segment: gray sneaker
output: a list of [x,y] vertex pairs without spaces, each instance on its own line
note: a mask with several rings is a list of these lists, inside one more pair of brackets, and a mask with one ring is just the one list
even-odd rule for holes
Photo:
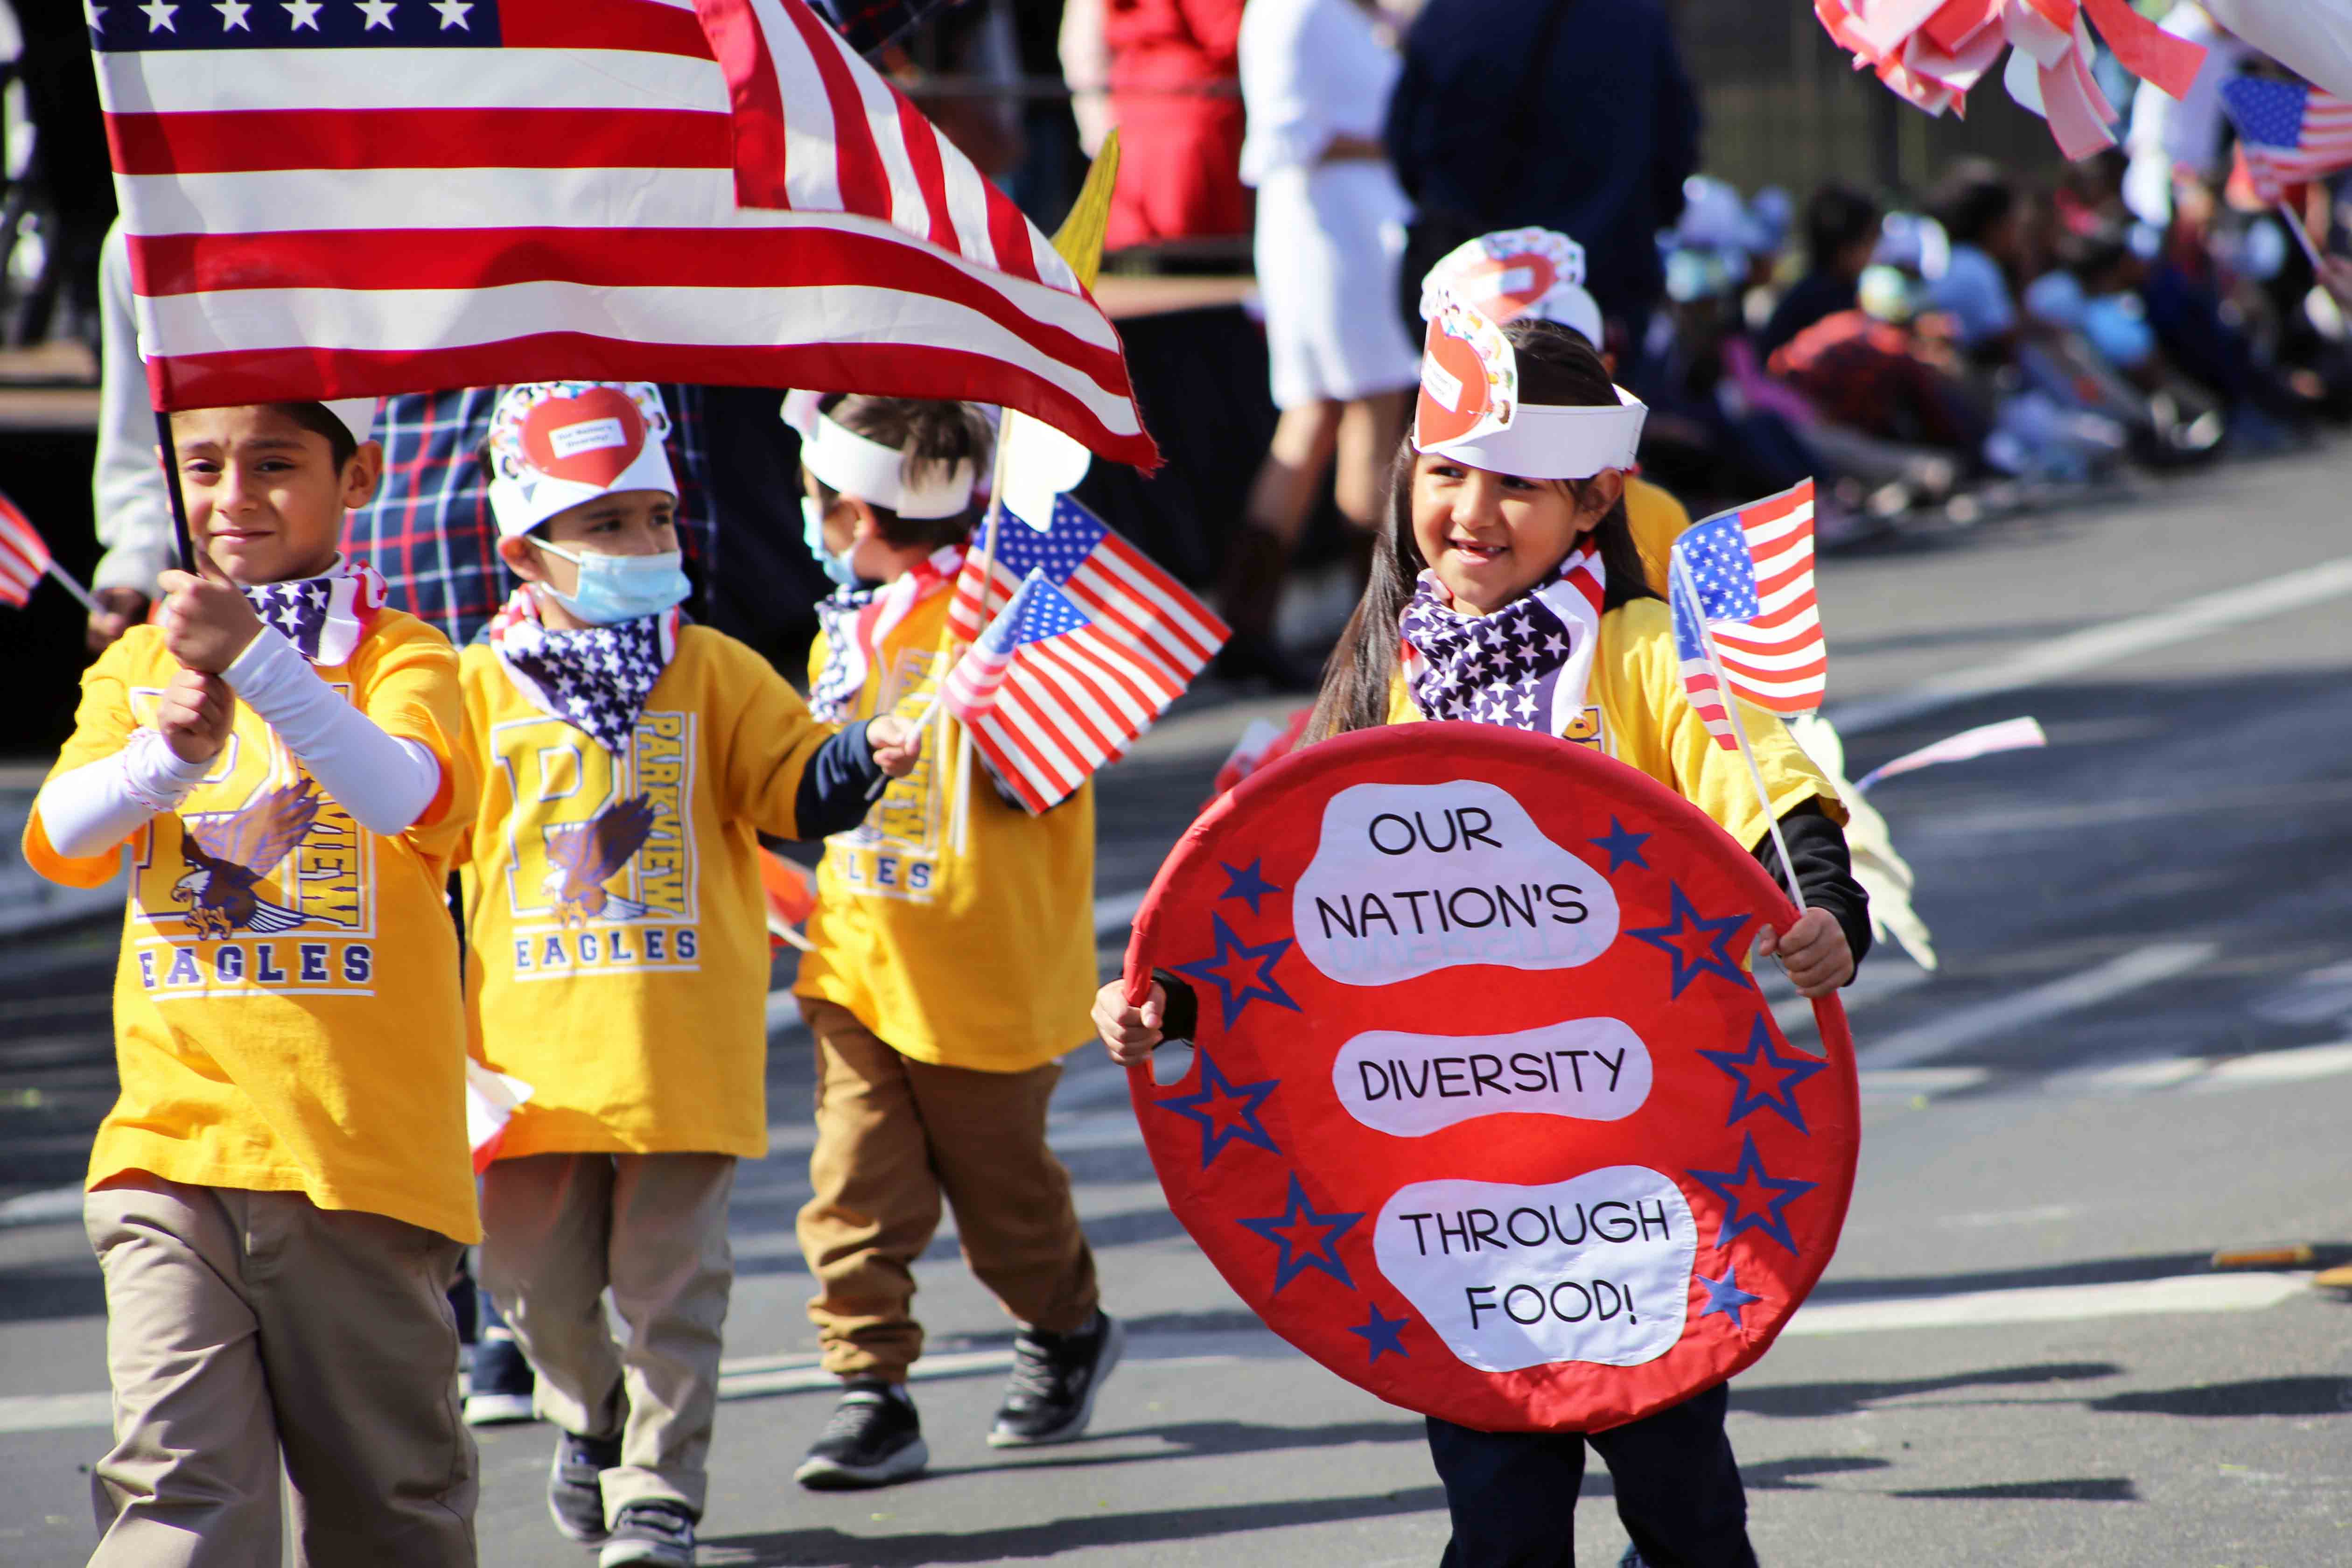
[[678,1505],[666,1500],[634,1502],[623,1507],[598,1557],[598,1568],[621,1568],[633,1564],[652,1564],[661,1568],[694,1568],[697,1559],[694,1517]]
[[619,1466],[621,1459],[621,1438],[590,1439],[564,1432],[561,1436],[551,1468],[548,1495],[549,1512],[558,1530],[570,1540],[593,1545],[608,1539],[601,1486],[601,1472]]
[[1010,1384],[987,1439],[992,1447],[1038,1446],[1075,1440],[1086,1431],[1099,1388],[1117,1365],[1124,1350],[1125,1330],[1119,1321],[1098,1310],[1092,1323],[1082,1329],[1057,1335],[1026,1328],[1019,1331],[1014,1342],[1015,1363]]

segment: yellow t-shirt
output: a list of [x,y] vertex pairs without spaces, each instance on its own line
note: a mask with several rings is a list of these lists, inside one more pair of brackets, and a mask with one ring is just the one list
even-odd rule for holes
[[[1604,614],[1583,716],[1571,724],[1564,738],[1586,744],[1651,776],[1695,804],[1751,851],[1768,832],[1753,783],[1738,752],[1719,746],[1690,705],[1683,686],[1668,607],[1663,601],[1643,599],[1623,605]],[[1832,784],[1795,743],[1776,714],[1735,700],[1734,706],[1765,783],[1776,819],[1811,798],[1842,826],[1848,816]],[[1400,674],[1391,679],[1390,723],[1423,721]]]
[[[1097,982],[1092,907],[1096,811],[1091,783],[1041,817],[1003,802],[975,755],[965,854],[955,853],[949,832],[958,731],[952,721],[930,725],[920,765],[891,787],[860,829],[831,838],[818,878],[819,903],[806,928],[814,951],[803,955],[795,992],[842,1005],[893,1048],[916,1060],[981,1070],[1023,1072],[1056,1058],[1090,1037],[1089,1010]],[[916,605],[886,637],[856,702],[855,717],[919,711],[950,664],[944,629],[952,595],[942,591]],[[822,669],[825,651],[822,637],[811,663]]]
[[484,777],[480,812],[462,867],[466,913],[467,1012],[478,1058],[534,1089],[509,1125],[500,1158],[556,1152],[712,1152],[756,1159],[767,1152],[765,1005],[771,962],[756,833],[798,837],[793,804],[806,766],[835,727],[818,723],[797,693],[752,649],[718,631],[683,626],[672,659],[647,697],[625,758],[530,703],[483,642],[464,649],[465,739]]
[[1662,595],[1667,594],[1671,548],[1676,538],[1692,525],[1692,520],[1684,505],[1664,489],[1636,477],[1627,477],[1624,497],[1629,529],[1643,563],[1645,579],[1653,591]]
[[[96,1135],[89,1184],[136,1170],[192,1185],[302,1193],[322,1208],[373,1211],[469,1242],[480,1236],[465,1120],[464,1030],[456,938],[444,898],[450,859],[473,813],[477,782],[458,741],[461,713],[456,654],[440,632],[404,612],[383,610],[344,665],[317,671],[390,735],[421,743],[441,761],[444,784],[416,825],[396,837],[370,834],[312,783],[261,718],[242,704],[215,769],[174,814],[156,816],[126,844],[132,875],[114,1004],[121,1096]],[[118,752],[138,728],[149,725],[176,666],[156,628],[138,626],[107,650],[85,675],[75,731],[55,766],[59,774]],[[99,886],[117,871],[124,849],[68,860],[50,845],[37,810],[24,835],[26,860],[45,876],[75,886]]]

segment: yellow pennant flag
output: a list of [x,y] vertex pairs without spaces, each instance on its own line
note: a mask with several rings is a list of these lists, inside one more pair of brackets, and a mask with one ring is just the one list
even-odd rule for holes
[[1091,289],[1098,277],[1113,190],[1120,160],[1119,132],[1114,128],[1107,136],[1099,154],[1094,159],[1078,196],[1052,241],[1054,249],[1069,264],[1083,286]]

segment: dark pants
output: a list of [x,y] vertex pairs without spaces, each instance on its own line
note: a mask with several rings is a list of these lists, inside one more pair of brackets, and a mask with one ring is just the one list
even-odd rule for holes
[[1619,1514],[1647,1568],[1757,1568],[1745,1529],[1746,1508],[1743,1486],[1724,1427],[1728,1386],[1720,1384],[1681,1404],[1625,1426],[1597,1433],[1486,1433],[1431,1417],[1426,1424],[1433,1458],[1446,1492],[1454,1532],[1440,1568],[1574,1568],[1573,1521],[1588,1443],[1600,1453],[1612,1476]]

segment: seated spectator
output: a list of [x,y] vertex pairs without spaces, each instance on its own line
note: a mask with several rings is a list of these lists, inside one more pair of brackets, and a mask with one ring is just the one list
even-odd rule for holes
[[1767,362],[1800,332],[1830,315],[1856,308],[1858,279],[1870,263],[1880,235],[1882,210],[1872,196],[1849,185],[1831,184],[1817,189],[1804,209],[1807,270],[1779,301],[1757,342],[1757,353]]
[[1986,435],[1985,422],[1976,411],[1958,374],[1959,363],[1940,320],[1920,321],[1914,312],[1916,288],[1892,267],[1877,267],[1861,279],[1877,313],[1860,305],[1825,317],[1800,332],[1772,356],[1769,368],[1804,394],[1826,421],[1885,440],[1972,455]]
[[1979,363],[1997,364],[2011,360],[2029,331],[2016,306],[2008,268],[2021,260],[2024,240],[2023,209],[2017,188],[2008,176],[1989,163],[1972,163],[1962,165],[1948,177],[1931,204],[1931,212],[1949,240],[1949,253],[1941,275],[1927,279],[1927,304],[1955,321],[1959,344]]

